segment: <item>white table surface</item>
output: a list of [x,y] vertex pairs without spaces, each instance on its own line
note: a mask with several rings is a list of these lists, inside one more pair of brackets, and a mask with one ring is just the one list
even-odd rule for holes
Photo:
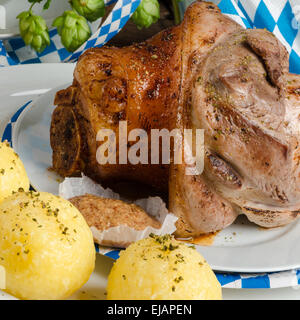
[[[4,68],[0,68],[0,138],[8,120],[20,106],[29,100],[35,98],[37,94],[53,87],[59,86],[71,80],[66,81],[65,70],[62,74],[52,73],[50,68],[49,70],[49,65],[40,65],[30,69],[30,79],[28,79],[28,66]],[[71,297],[71,299],[105,299],[105,292],[107,277],[113,264],[113,260],[105,256],[97,255],[96,266],[95,270],[88,283]],[[300,299],[300,286],[295,288],[267,289],[223,289],[223,299],[235,299],[239,300],[246,299],[291,299],[296,300]],[[13,298],[0,290],[0,300]],[[73,66],[69,64],[68,71],[72,76],[72,70]],[[89,294],[84,290],[88,287]],[[26,79],[22,77],[26,75]],[[20,87],[20,82],[23,85]],[[7,69],[10,69],[9,73]]]

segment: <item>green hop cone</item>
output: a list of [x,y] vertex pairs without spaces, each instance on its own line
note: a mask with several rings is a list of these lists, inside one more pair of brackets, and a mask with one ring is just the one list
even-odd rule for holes
[[92,22],[104,16],[105,12],[105,7],[104,0],[71,0],[70,2],[73,8],[74,9],[81,15],[85,17],[88,21]]
[[85,18],[81,16],[74,11],[65,11],[62,16],[59,17],[54,20],[53,25],[55,27],[57,27],[58,33],[61,37],[61,41],[64,46],[68,51],[73,52],[81,46],[84,42],[88,40],[91,34],[90,28]]
[[160,18],[160,8],[159,4],[157,0],[142,0],[140,4],[132,16],[132,19],[139,29],[142,29],[143,27],[148,28]]
[[19,25],[20,33],[26,45],[30,45],[33,49],[40,53],[49,45],[50,45],[50,41],[48,29],[45,20],[40,16],[34,15],[31,10],[25,11],[21,13],[16,17],[19,19]]

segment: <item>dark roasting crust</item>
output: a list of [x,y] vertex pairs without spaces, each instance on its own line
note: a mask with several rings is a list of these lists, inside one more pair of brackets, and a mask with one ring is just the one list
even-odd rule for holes
[[56,150],[53,153],[53,169],[58,173],[63,176],[76,175],[74,174],[80,173],[80,154],[81,150],[80,146],[81,142],[81,138],[78,125],[74,111],[71,107],[61,105],[53,111],[50,133],[51,140],[50,138],[51,147]]

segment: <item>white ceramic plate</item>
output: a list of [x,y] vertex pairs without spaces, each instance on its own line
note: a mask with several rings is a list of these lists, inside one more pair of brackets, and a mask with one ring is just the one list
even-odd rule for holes
[[[53,88],[72,81],[72,76],[74,65],[70,64],[37,64],[33,65],[27,65],[4,68],[0,68],[0,133],[2,137],[4,127],[16,111],[25,103],[30,100],[34,99],[40,94],[47,92]],[[293,290],[293,288],[269,289],[258,289],[260,290],[247,289],[239,290],[227,288],[242,288],[241,280],[237,280],[231,279],[228,283],[224,285],[223,294],[224,299],[299,299],[299,290]],[[84,287],[76,292],[70,299],[106,299],[104,294],[108,275],[112,265],[112,260],[102,255],[97,255],[96,262],[96,267],[91,277]],[[273,274],[275,278],[272,287],[276,287],[297,286],[298,280],[288,281],[290,272]],[[252,274],[251,277],[248,275],[242,277],[248,281],[253,279],[254,283],[251,280],[251,285],[246,287],[257,288],[261,288],[261,286],[257,285],[256,274]],[[0,300],[15,299],[5,293],[0,290]],[[223,238],[229,245],[231,235],[228,228],[229,237],[227,241]],[[297,252],[295,247],[293,252]],[[293,278],[298,277],[293,275]],[[227,277],[232,279],[232,276]]]
[[[28,101],[36,98],[39,94],[44,93],[59,85],[72,81],[74,65],[58,63],[59,64],[44,64],[26,65],[4,68],[0,68],[0,137],[7,122],[18,109],[18,108]],[[112,259],[101,255],[97,255],[95,269],[89,280],[81,289],[74,293],[70,299],[82,300],[91,299],[97,299],[104,300],[107,277],[113,263]],[[7,294],[0,290],[0,300],[10,300],[15,298]]]
[[[214,270],[218,271],[239,272],[271,272],[294,269],[300,267],[300,220],[282,228],[268,229],[263,229],[249,222],[246,218],[241,216],[234,224],[221,232],[217,235],[212,246],[197,246],[197,249],[202,253]],[[13,134],[13,146],[23,161],[32,184],[37,190],[58,193],[59,177],[47,169],[51,166],[51,158],[52,154],[49,142],[49,134],[51,115],[54,109],[53,102],[55,93],[60,87],[50,91],[39,98],[24,110],[16,123]],[[62,87],[67,87],[67,84]]]
[[43,95],[26,107],[19,117],[14,127],[12,138],[13,147],[20,156],[24,164],[27,173],[30,178],[31,184],[36,190],[49,192],[54,194],[58,194],[58,185],[63,179],[50,169],[52,165],[52,154],[49,137],[50,133],[50,126],[52,113],[55,108],[53,104],[55,93],[59,90],[67,87],[69,83],[51,90]]

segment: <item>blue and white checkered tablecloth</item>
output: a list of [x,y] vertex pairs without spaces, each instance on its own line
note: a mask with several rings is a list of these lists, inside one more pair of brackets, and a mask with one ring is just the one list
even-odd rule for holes
[[68,52],[63,46],[58,35],[56,28],[54,28],[49,31],[50,37],[50,44],[42,53],[37,53],[28,46],[25,45],[21,37],[17,37],[9,40],[0,41],[0,66],[7,66],[11,65],[50,62],[67,62],[75,60],[87,49],[97,46],[103,46],[123,28],[142,0],[105,0],[106,6],[116,3],[106,19],[101,25],[101,27],[78,49],[73,53]]
[[[279,40],[284,44],[290,55],[290,71],[294,73],[300,73],[300,0],[212,0],[218,4],[222,12],[230,17],[245,28],[265,28],[274,33]],[[107,5],[117,2],[107,18],[101,26],[91,37],[86,43],[73,54],[67,51],[62,45],[56,29],[51,29],[50,34],[51,44],[41,53],[37,53],[29,47],[24,44],[23,40],[19,37],[2,42],[0,40],[0,66],[44,62],[54,62],[76,60],[82,52],[91,47],[100,47],[105,44],[122,29],[138,6],[141,0],[104,0]],[[186,1],[179,1],[179,7],[182,13],[188,4],[194,0],[188,0]]]
[[[300,0],[214,0],[219,6],[222,12],[229,16],[241,25],[247,28],[265,28],[274,33],[279,40],[284,44],[290,55],[290,72],[296,73],[300,73]],[[80,54],[88,48],[96,46],[101,47],[110,40],[113,36],[119,32],[126,23],[139,4],[141,0],[118,0],[112,11],[99,30],[80,48],[73,54],[69,53],[61,44],[56,29],[50,30],[51,42],[50,46],[42,53],[38,54],[25,45],[21,38],[12,39],[4,42],[0,41],[0,66],[5,66],[30,63],[68,61],[77,59]],[[265,274],[242,274],[216,273],[218,279],[222,287],[233,288],[276,288],[300,285],[300,270],[293,270],[289,271]],[[6,128],[3,135],[2,140],[7,140],[11,142],[13,127],[19,116],[22,112],[30,103],[29,101],[19,109],[11,119]],[[97,245],[97,251],[114,259],[118,258],[119,254],[118,250],[99,248]],[[186,7],[186,2],[178,2],[182,12]],[[116,2],[116,0],[106,0],[107,5]]]

